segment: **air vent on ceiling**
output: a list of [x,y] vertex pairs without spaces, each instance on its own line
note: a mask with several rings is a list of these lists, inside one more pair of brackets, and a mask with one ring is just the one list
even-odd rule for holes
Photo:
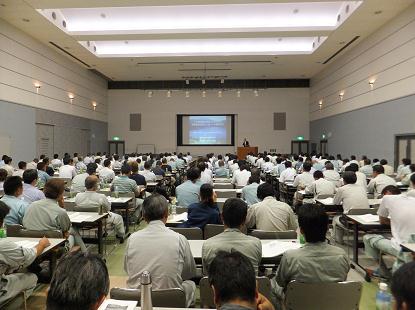
[[325,64],[327,64],[329,62],[343,51],[348,47],[354,42],[361,37],[359,36],[355,36],[355,37],[341,48],[326,60],[322,63]]
[[173,61],[171,62],[139,62],[135,64],[138,65],[156,65],[177,64],[181,64],[185,65],[190,64],[220,64],[224,65],[229,64],[245,64],[249,63],[256,64],[270,64],[273,62],[271,61],[220,61],[222,62],[216,61],[195,62],[188,62],[184,61],[184,62]]
[[87,67],[90,68],[91,66],[86,63],[75,56],[67,51],[63,48],[55,43],[50,41],[49,43],[56,48],[62,52],[66,54],[77,61],[78,62]]

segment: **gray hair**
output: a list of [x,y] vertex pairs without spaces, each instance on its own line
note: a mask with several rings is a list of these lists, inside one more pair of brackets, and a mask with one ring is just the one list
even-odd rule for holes
[[159,220],[163,219],[168,210],[168,203],[165,197],[159,194],[153,193],[153,194],[145,199],[143,203],[143,214],[146,221],[151,222],[149,221]]

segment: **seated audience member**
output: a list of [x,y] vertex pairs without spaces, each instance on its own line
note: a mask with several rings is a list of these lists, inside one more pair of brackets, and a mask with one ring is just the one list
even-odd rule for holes
[[84,162],[82,157],[80,156],[78,156],[78,161],[76,162],[74,167],[77,174],[83,173],[86,169],[87,168],[85,163]]
[[199,202],[199,197],[200,187],[203,183],[200,180],[200,176],[201,174],[199,168],[192,168],[187,171],[187,180],[181,184],[177,188],[176,186],[176,191],[177,205],[183,207],[187,207],[191,204]]
[[311,184],[314,180],[313,176],[310,172],[311,168],[312,168],[310,163],[309,162],[305,162],[303,165],[303,172],[295,177],[293,184],[293,186],[299,190],[305,189],[307,186],[311,185]]
[[124,266],[126,272],[128,276],[127,285],[130,288],[140,288],[140,276],[143,271],[150,271],[152,278],[152,289],[182,288],[185,292],[186,296],[186,302],[187,308],[194,303],[196,286],[194,282],[189,280],[195,276],[196,272],[195,262],[190,247],[189,243],[185,237],[171,230],[165,226],[168,216],[168,202],[164,197],[158,194],[153,194],[145,199],[143,205],[143,212],[144,218],[148,225],[147,227],[132,234],[127,243],[125,255]]
[[312,165],[313,169],[319,171],[323,171],[324,167],[322,163],[317,159],[313,159],[312,161]]
[[225,164],[223,160],[219,160],[218,163],[218,168],[216,168],[215,173],[215,177],[220,178],[229,178],[229,169],[225,168]]
[[[0,238],[0,265],[1,263],[0,274],[1,287],[0,294],[0,304],[1,304],[15,297],[22,292],[25,292],[25,296],[29,297],[32,293],[37,283],[37,276],[34,274],[26,272],[15,272],[27,267],[34,262],[37,256],[43,253],[44,249],[48,247],[50,244],[47,238],[42,238],[35,247],[29,248],[18,245],[8,238]],[[6,216],[8,215],[10,208],[4,203],[0,201],[0,227],[2,227]]]
[[71,226],[71,221],[64,207],[64,199],[63,195],[64,191],[64,181],[60,179],[52,179],[45,184],[44,192],[46,199],[36,201],[29,205],[29,207],[26,212],[23,219],[23,226],[29,230],[42,231],[59,230],[68,241],[70,250],[75,245],[80,246],[82,251],[86,253],[86,248],[79,234],[79,231]]
[[371,160],[367,158],[363,160],[363,166],[358,170],[362,173],[368,178],[372,176],[373,172],[373,168],[371,164]]
[[0,201],[4,202],[10,209],[10,211],[3,222],[7,225],[22,224],[23,218],[29,206],[29,204],[25,201],[20,198],[23,192],[23,187],[21,178],[17,176],[11,176],[13,177],[8,177],[4,183],[4,191],[5,195],[0,199]]
[[131,173],[129,177],[131,179],[135,181],[138,186],[143,185],[141,186],[146,186],[147,183],[145,177],[137,171],[139,171],[139,166],[138,162],[130,162],[129,164],[131,167]]
[[63,159],[63,167],[62,165],[59,169],[59,177],[62,178],[71,179],[76,176],[77,173],[75,168],[73,165],[73,161],[72,159],[67,157]]
[[272,170],[274,166],[270,160],[270,159],[267,155],[264,159],[264,163],[263,163],[261,168],[264,172],[268,172],[272,171]]
[[188,208],[188,220],[179,227],[198,227],[204,229],[205,225],[210,224],[222,224],[220,213],[219,209],[216,203],[216,194],[211,184],[203,184],[200,188],[200,202],[191,204]]
[[[367,189],[367,180],[366,175],[365,175],[359,171],[358,172],[359,168],[358,165],[354,163],[351,164],[347,166],[346,167],[344,171],[351,171],[355,173],[357,179],[356,184],[362,186],[366,193]],[[344,183],[342,179],[341,182],[340,186],[344,185]]]
[[37,164],[38,180],[39,184],[38,185],[39,187],[43,187],[47,181],[51,179],[51,175],[50,177],[46,172],[46,166],[44,162],[40,162]]
[[23,174],[27,167],[27,163],[23,161],[20,161],[18,164],[18,170],[14,171],[13,176],[18,176],[22,178],[23,176]]
[[369,182],[368,187],[368,193],[373,193],[375,198],[379,197],[380,196],[383,189],[385,187],[389,185],[396,185],[396,184],[395,180],[388,176],[384,174],[384,170],[383,166],[379,165],[377,165],[373,167],[373,179]]
[[97,158],[95,159],[95,163],[97,166],[96,170],[98,174],[104,167],[101,165],[101,163],[102,160],[100,156],[99,158]]
[[135,197],[139,197],[140,195],[136,182],[130,178],[131,171],[131,167],[129,165],[125,165],[121,167],[121,175],[116,178],[115,179],[112,184],[111,188],[113,191],[117,191],[120,193],[135,193]]
[[156,164],[154,168],[152,168],[152,172],[157,176],[161,176],[164,177],[165,175],[165,171],[161,166],[161,161],[159,160],[155,162],[157,163]]
[[285,170],[284,170],[280,173],[279,182],[282,183],[289,182],[293,182],[296,175],[296,171],[293,167],[292,169],[292,163],[289,161],[285,161],[284,166],[285,164]]
[[12,158],[8,156],[5,158],[4,159],[4,166],[3,164],[2,169],[6,170],[8,175],[8,176],[12,176],[14,172],[14,168],[12,166]]
[[51,162],[51,166],[52,165],[54,169],[57,169],[62,166],[62,162],[59,158],[59,155],[58,154],[54,154],[53,158]]
[[169,166],[171,166],[173,172],[174,169],[174,171],[177,170],[176,162],[175,161],[174,157],[171,157],[168,163]]
[[391,291],[395,301],[394,310],[415,310],[415,262],[408,262],[400,267],[393,275],[391,281]]
[[334,168],[334,164],[331,162],[326,162],[325,166],[325,170],[323,172],[324,179],[328,181],[332,182],[335,187],[339,187],[341,185],[340,182],[340,175]]
[[168,172],[171,173],[172,171],[172,167],[169,165],[166,157],[163,157],[161,161],[161,170],[162,168],[164,172]]
[[261,202],[260,201],[257,195],[257,190],[261,180],[260,179],[260,175],[258,174],[253,174],[252,172],[252,174],[248,181],[248,185],[242,188],[242,192],[241,197],[247,203],[248,207],[259,202]]
[[330,245],[325,242],[329,223],[328,216],[322,207],[315,205],[305,205],[298,211],[298,220],[301,234],[305,237],[306,243],[302,248],[293,250],[286,251],[283,255],[274,281],[272,279],[273,292],[278,300],[282,301],[285,290],[290,282],[293,280],[306,283],[327,282],[336,282],[345,281],[350,267],[347,255],[344,250],[338,247]]
[[[390,225],[391,229],[392,238],[388,240],[385,236],[376,234],[366,234],[363,238],[366,254],[381,262],[378,272],[381,276],[385,276],[388,274],[388,270],[380,256],[380,253],[385,253],[397,257],[393,267],[394,270],[409,259],[406,254],[401,252],[400,244],[407,242],[415,242],[415,197],[409,194],[407,195],[399,195],[399,191],[395,190],[394,191],[390,190],[393,195],[384,195],[381,203],[377,212],[381,224]],[[411,179],[413,187],[415,184],[415,175]]]
[[213,184],[212,175],[211,177],[210,170],[207,169],[207,164],[204,162],[199,162],[197,165],[198,168],[201,172],[200,182],[203,184]]
[[119,159],[120,159],[119,155],[115,154],[113,157],[112,165],[112,169],[116,170],[120,170],[122,166],[122,164]]
[[111,160],[109,159],[105,159],[104,162],[104,167],[100,170],[99,174],[100,180],[104,182],[105,183],[109,183],[113,181],[115,177],[115,173],[111,168]]
[[208,275],[209,283],[214,292],[214,301],[218,310],[245,310],[249,309],[268,310],[274,310],[274,308],[269,300],[262,296],[258,291],[254,268],[248,258],[238,251],[227,252],[220,250],[209,266]]
[[75,176],[72,181],[70,190],[72,191],[70,192],[80,193],[85,191],[86,190],[85,183],[86,178],[91,175],[95,175],[97,166],[95,163],[90,163],[87,165],[87,169],[85,173],[82,173]]
[[38,182],[38,173],[36,169],[27,169],[23,174],[23,199],[29,204],[35,201],[45,199],[45,197],[44,193],[37,188],[36,185]]
[[248,209],[247,226],[249,228],[256,226],[256,229],[268,231],[278,231],[297,230],[297,221],[294,213],[291,207],[286,203],[276,200],[275,195],[275,191],[272,185],[268,183],[262,183],[257,190],[257,195],[261,202],[254,204]]
[[53,168],[50,166],[50,162],[48,157],[46,157],[43,160],[44,165],[45,163],[45,172],[51,177],[53,177],[55,172]]
[[248,172],[248,167],[245,161],[239,161],[238,165],[239,167],[239,171],[238,169],[234,170],[233,175],[233,177],[231,183],[237,186],[246,186],[248,183],[249,177],[251,176],[251,172],[249,170]]
[[203,243],[202,252],[202,260],[204,273],[206,274],[209,270],[209,266],[214,259],[218,252],[222,251],[231,252],[235,250],[240,252],[248,258],[257,273],[262,257],[262,246],[259,239],[251,236],[246,235],[241,231],[244,227],[247,215],[247,206],[245,202],[237,198],[228,198],[223,205],[222,218],[224,225],[224,232],[220,234],[210,238]]
[[0,169],[0,190],[3,191],[4,189],[4,183],[7,178],[8,175],[6,170],[4,169]]
[[409,186],[411,182],[410,183],[411,176],[415,174],[415,164],[411,164],[410,167],[410,169],[411,173],[406,175],[401,181],[403,185]]
[[141,173],[140,174],[144,176],[147,183],[148,182],[152,182],[156,181],[156,176],[151,170],[152,164],[150,161],[146,161],[144,164],[144,170],[139,172]]
[[381,158],[380,163],[384,168],[384,173],[388,176],[392,176],[394,173],[394,168],[392,166],[388,165],[388,161],[386,159],[382,159]]
[[409,158],[405,158],[403,159],[402,160],[402,164],[398,166],[397,173],[397,179],[400,180],[404,179],[404,178],[406,175],[411,173],[410,167],[411,163],[411,161]]
[[36,158],[34,158],[32,162],[27,163],[27,167],[25,168],[30,169],[37,169],[37,163],[40,161]]
[[329,195],[334,195],[336,191],[336,186],[335,188],[334,182],[328,180],[324,178],[324,175],[322,171],[316,170],[313,175],[314,180],[310,185],[306,187],[305,192],[308,194],[313,194],[315,199],[316,198],[320,197],[318,196]]
[[110,214],[106,222],[114,228],[117,238],[120,239],[121,243],[124,241],[125,235],[125,231],[123,219],[121,215],[116,213],[111,212],[111,204],[105,194],[96,193],[99,188],[99,180],[97,176],[93,175],[89,175],[85,180],[85,185],[86,191],[78,193],[75,198],[75,204],[79,209],[86,208],[97,208],[98,213],[100,206],[103,212]]
[[99,255],[87,253],[82,253],[78,251],[67,254],[59,260],[51,282],[47,297],[46,306],[46,310],[70,310],[74,309],[97,310],[104,301],[109,291],[110,281],[107,267],[104,260]]

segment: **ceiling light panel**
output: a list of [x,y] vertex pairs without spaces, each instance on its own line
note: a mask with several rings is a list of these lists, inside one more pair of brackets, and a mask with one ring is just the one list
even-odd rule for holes
[[[360,5],[363,1],[332,1],[330,2],[275,3],[227,4],[202,5],[156,6],[128,7],[80,8],[52,9],[40,9],[37,11],[54,23],[52,12],[59,13],[66,22],[67,27],[63,30],[72,35],[136,34],[188,33],[225,32],[249,32],[334,30],[352,14]],[[339,13],[342,18],[338,19]]]
[[[219,56],[242,55],[283,55],[306,54],[310,54],[319,46],[314,43],[319,39],[315,37],[290,37],[280,41],[276,38],[237,38],[215,39],[188,39],[166,40],[130,40],[128,46],[122,41],[97,41],[91,42],[85,41],[79,42],[87,49],[99,57],[136,57],[191,56]],[[320,37],[320,45],[327,37]]]

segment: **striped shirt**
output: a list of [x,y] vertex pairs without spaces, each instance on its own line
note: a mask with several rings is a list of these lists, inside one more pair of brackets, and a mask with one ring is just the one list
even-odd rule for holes
[[137,186],[136,182],[128,177],[123,175],[124,176],[120,176],[114,180],[113,185],[114,191],[116,187],[118,191],[118,192],[123,193],[131,192],[135,192],[137,190]]

